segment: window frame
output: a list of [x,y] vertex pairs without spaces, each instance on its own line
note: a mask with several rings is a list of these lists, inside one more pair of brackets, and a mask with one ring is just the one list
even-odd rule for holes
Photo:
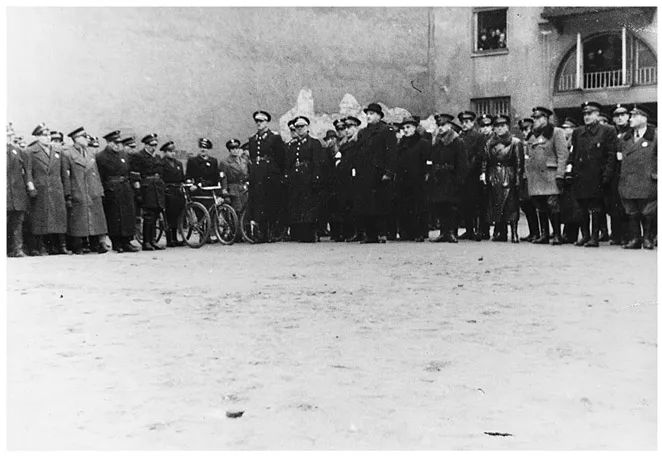
[[[476,113],[477,117],[485,113],[489,114],[493,116],[501,115],[505,115],[511,117],[512,107],[512,96],[497,96],[495,97],[486,97],[474,98],[470,99],[470,103],[472,111]],[[508,106],[508,112],[495,112],[494,107],[495,103],[506,101]],[[478,109],[477,104],[481,102],[489,102],[490,109],[486,113]]]
[[[510,40],[509,36],[508,15],[509,7],[473,7],[472,12],[472,57],[508,54],[509,50],[508,44]],[[506,35],[506,39],[507,47],[494,49],[478,50],[478,46],[479,18],[479,14],[487,12],[498,11],[502,10],[505,11],[505,21],[506,19],[505,27],[507,32]]]

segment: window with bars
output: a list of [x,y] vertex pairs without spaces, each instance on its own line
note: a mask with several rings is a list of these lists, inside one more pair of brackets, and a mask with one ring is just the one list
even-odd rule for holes
[[471,104],[472,110],[479,116],[483,114],[489,114],[493,116],[502,115],[510,116],[510,97],[496,97],[492,98],[483,98],[471,99]]

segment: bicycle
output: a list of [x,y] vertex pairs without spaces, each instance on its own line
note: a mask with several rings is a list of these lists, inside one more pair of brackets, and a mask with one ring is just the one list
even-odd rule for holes
[[[156,230],[154,238],[154,244],[158,244],[163,237],[164,239],[164,235],[169,228],[165,216],[165,211],[161,211],[158,216],[156,223]],[[136,225],[136,232],[134,236],[135,240],[142,245],[142,216]]]
[[[241,234],[243,238],[247,243],[254,244],[265,238],[264,234],[261,229],[258,222],[250,219],[250,208],[247,204],[247,206],[242,214],[240,222],[241,228]],[[287,234],[287,226],[279,220],[271,225],[269,232],[266,237],[267,242],[278,242],[283,240]]]
[[239,229],[239,219],[235,211],[231,205],[226,202],[222,195],[216,193],[223,188],[220,186],[199,186],[200,190],[211,192],[210,196],[202,195],[196,195],[191,198],[195,200],[210,200],[213,202],[208,210],[211,220],[213,232],[220,243],[224,245],[230,245],[234,243]]
[[206,243],[209,237],[212,226],[212,222],[210,214],[206,207],[201,203],[193,200],[190,194],[190,189],[195,184],[189,182],[181,184],[182,191],[185,199],[185,204],[178,218],[178,231],[185,244],[192,248],[200,248]]

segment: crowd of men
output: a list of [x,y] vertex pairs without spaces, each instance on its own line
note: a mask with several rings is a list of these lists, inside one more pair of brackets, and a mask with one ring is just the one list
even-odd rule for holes
[[[268,128],[272,116],[263,110],[253,113],[257,131],[244,145],[236,138],[225,143],[230,156],[220,162],[209,154],[213,147],[211,140],[199,138],[199,153],[184,164],[175,158],[175,145],[171,140],[160,146],[156,133],[143,136],[140,151],[135,137],[122,137],[120,130],[105,134],[106,148],[97,152],[100,141],[79,127],[67,135],[73,144],[64,145],[64,135],[41,124],[32,131],[35,141],[21,148],[9,125],[7,153],[7,236],[9,256],[107,252],[106,235],[117,253],[138,251],[135,229],[141,230],[142,250],[162,250],[155,240],[157,217],[164,212],[170,228],[166,234],[168,248],[183,245],[177,238],[177,221],[185,202],[181,183],[191,181],[193,195],[205,193],[200,187],[218,185],[235,210],[260,227],[258,242],[273,242],[273,226],[288,227],[288,240],[314,243],[327,234],[335,242],[383,243],[392,239],[456,243],[460,240],[507,242],[520,242],[517,228],[521,210],[526,217],[530,233],[521,240],[539,244],[597,247],[605,241],[631,249],[653,249],[657,241],[657,133],[644,106],[617,106],[608,117],[597,102],[582,103],[583,125],[567,117],[559,128],[552,123],[553,112],[545,107],[533,107],[531,118],[521,119],[517,135],[511,133],[510,118],[464,111],[455,116],[443,113],[435,115],[435,131],[424,131],[417,116],[407,117],[398,123],[386,124],[381,106],[375,102],[366,107],[367,126],[354,116],[337,119],[322,141],[309,136],[310,119],[300,115],[288,123],[293,138],[286,143],[279,134]],[[439,235],[429,238],[430,231],[439,229]],[[460,225],[466,230],[458,237]],[[607,214],[612,226],[609,234]]]

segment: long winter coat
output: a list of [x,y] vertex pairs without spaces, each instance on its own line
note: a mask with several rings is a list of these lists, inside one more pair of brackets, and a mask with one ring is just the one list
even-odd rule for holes
[[563,130],[548,123],[540,132],[532,132],[527,140],[527,148],[528,156],[525,156],[525,170],[528,187],[529,196],[556,195],[560,193],[556,183],[557,178],[563,179],[569,153]]
[[485,146],[486,137],[474,129],[460,132],[460,136],[467,158],[467,175],[464,182],[461,201],[464,209],[473,208],[475,216],[479,214],[481,205],[482,185],[479,179]]
[[181,161],[174,159],[164,158],[162,164],[162,179],[165,185],[165,212],[169,228],[176,229],[179,216],[185,204],[185,200],[183,192],[181,188],[181,183],[184,182],[184,166]]
[[619,186],[619,193],[623,199],[657,199],[657,132],[654,126],[648,125],[643,137],[635,140],[633,132],[629,132],[623,137],[619,148],[622,154],[621,171]]
[[37,192],[37,197],[33,199],[30,211],[30,222],[33,235],[58,234],[63,234],[67,232],[67,212],[65,198],[70,195],[70,183],[66,165],[66,159],[63,155],[61,149],[50,145],[46,148],[50,153],[46,152],[38,142],[27,148],[27,153],[31,155],[34,182]]
[[104,190],[103,204],[105,213],[109,237],[132,237],[135,233],[135,217],[134,192],[129,179],[130,168],[127,155],[124,151],[117,152],[108,147],[96,155],[97,166]]
[[[356,194],[354,210],[358,217],[369,217],[387,215],[392,211],[392,185],[397,164],[396,159],[397,138],[394,130],[382,121],[367,126],[359,131],[357,137],[357,146],[358,150],[353,161],[356,172],[355,188]],[[383,176],[387,176],[388,180],[382,180]]]
[[398,208],[398,212],[403,213],[419,214],[426,210],[425,176],[427,171],[427,167],[426,162],[430,159],[431,149],[431,142],[416,133],[410,137],[403,137],[398,145],[396,179],[396,201]]
[[353,160],[358,151],[356,138],[344,138],[339,145],[339,158],[335,157],[333,159],[332,169],[330,173],[330,196],[329,203],[331,214],[332,221],[343,221],[348,214],[353,212],[355,193],[355,176],[351,175],[354,168]]
[[7,149],[7,204],[6,211],[28,211],[30,206],[30,201],[26,186],[28,182],[33,182],[31,155],[15,146],[8,144]]
[[221,183],[223,188],[229,193],[233,209],[239,214],[243,212],[247,204],[249,196],[248,191],[248,159],[242,155],[237,157],[230,156],[220,163],[221,177],[222,175]]
[[482,172],[486,174],[488,202],[488,208],[487,212],[490,222],[498,223],[503,222],[513,222],[519,220],[519,199],[518,190],[523,175],[522,150],[522,142],[509,133],[501,137],[495,135],[490,138],[486,144],[484,158],[482,164]]
[[104,193],[95,159],[91,152],[78,145],[74,145],[65,149],[66,165],[69,176],[71,188],[72,207],[68,212],[68,222],[67,235],[78,237],[84,237],[105,234],[107,230],[106,218],[104,213],[102,197]]
[[578,200],[604,197],[604,189],[609,185],[614,173],[616,155],[617,139],[616,132],[612,126],[596,123],[579,127],[573,131],[572,140],[573,147],[572,168],[574,195]]
[[162,179],[163,169],[163,163],[161,158],[157,155],[153,156],[144,149],[143,149],[136,154],[130,157],[130,164],[131,172],[140,174],[140,190],[142,198],[141,207],[144,209],[150,209],[154,210],[161,209],[165,209],[165,185]]
[[468,169],[467,159],[463,144],[458,135],[453,130],[449,130],[436,139],[431,151],[431,163],[429,167],[428,196],[430,203],[444,203],[459,204],[462,198],[462,191],[465,185]]
[[248,141],[250,162],[249,167],[249,203],[252,219],[259,222],[268,219],[276,219],[284,215],[284,211],[287,206],[287,202],[284,197],[284,183],[283,178],[285,166],[285,158],[286,152],[285,145],[280,135],[270,130],[261,133],[257,133],[251,136]]
[[218,161],[216,158],[210,156],[204,157],[199,155],[188,159],[186,166],[186,173],[185,178],[193,181],[204,186],[217,186],[220,181],[220,173]]
[[288,186],[288,219],[291,224],[316,222],[320,214],[323,189],[323,167],[324,163],[323,148],[319,140],[306,135],[302,138],[297,138],[289,143],[286,158],[286,171]]

